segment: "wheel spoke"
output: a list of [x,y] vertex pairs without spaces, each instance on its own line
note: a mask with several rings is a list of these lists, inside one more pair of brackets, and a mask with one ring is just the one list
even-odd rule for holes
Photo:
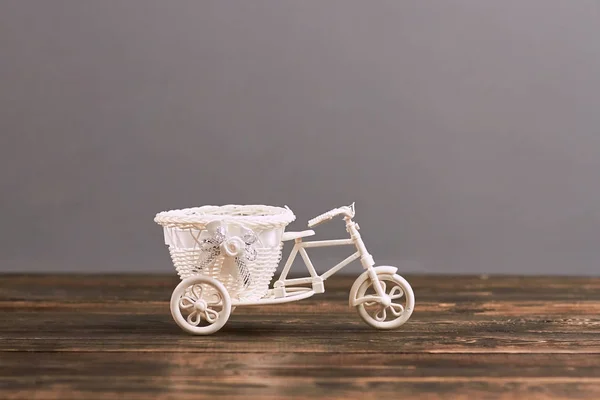
[[363,304],[366,306],[373,306],[379,304],[380,304],[381,300],[377,295],[365,295],[367,296],[357,298],[355,301],[355,305],[358,305]]
[[196,299],[201,299],[202,297],[202,293],[203,289],[201,284],[197,284],[192,286],[192,292]]
[[179,305],[181,309],[188,309],[192,308],[194,304],[194,300],[191,297],[187,296],[183,296],[180,300],[180,301]]
[[391,299],[398,299],[404,296],[404,293],[401,287],[399,286],[395,286],[390,290],[389,295]]
[[402,305],[394,303],[392,303],[389,308],[390,308],[391,312],[396,316],[398,316],[402,315],[404,311],[404,307]]
[[210,296],[215,300],[208,302],[208,305],[214,305],[212,306],[219,305],[222,303],[222,297],[220,293],[219,292],[215,292]]
[[375,319],[380,322],[386,321],[385,320],[387,316],[385,307],[381,307],[377,313],[375,315]]
[[198,311],[194,311],[188,315],[187,320],[189,324],[196,326],[200,323],[201,319],[200,313],[196,312]]
[[204,312],[206,320],[210,323],[214,323],[218,318],[219,314],[218,312],[210,308],[206,308],[205,312]]
[[385,281],[381,280],[379,280],[380,286],[381,284],[382,292],[382,293],[386,293],[386,285]]

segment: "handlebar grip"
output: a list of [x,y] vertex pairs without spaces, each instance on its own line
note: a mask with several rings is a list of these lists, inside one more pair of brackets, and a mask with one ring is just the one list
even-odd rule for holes
[[354,213],[354,203],[350,206],[338,207],[320,215],[308,221],[308,227],[311,228],[316,226],[324,222],[329,220],[338,215],[343,214],[353,219]]
[[333,209],[314,218],[308,221],[308,227],[311,228],[316,226],[326,221],[331,219],[336,216],[339,212],[337,211],[340,209]]

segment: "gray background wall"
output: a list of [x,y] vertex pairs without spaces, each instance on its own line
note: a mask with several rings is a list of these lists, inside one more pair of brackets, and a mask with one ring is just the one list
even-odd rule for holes
[[[357,201],[357,217],[375,259],[411,271],[435,272],[599,274],[600,253],[600,1],[527,0],[263,1],[52,0],[1,0],[0,5],[0,158],[1,210],[0,271],[172,272],[153,214],[167,208],[234,202],[289,205],[299,217],[293,228],[304,229],[306,219],[335,206]],[[321,236],[344,235],[340,222],[323,228]],[[338,253],[323,251],[314,254],[322,262]]]

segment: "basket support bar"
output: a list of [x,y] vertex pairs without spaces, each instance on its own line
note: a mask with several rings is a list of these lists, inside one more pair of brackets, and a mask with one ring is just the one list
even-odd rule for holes
[[283,281],[284,285],[299,285],[308,284],[313,282],[313,278],[311,277],[308,277],[304,278],[298,278],[286,279]]

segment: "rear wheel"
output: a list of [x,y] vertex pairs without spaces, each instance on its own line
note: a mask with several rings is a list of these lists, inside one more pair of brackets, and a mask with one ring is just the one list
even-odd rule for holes
[[212,278],[204,276],[195,276],[183,279],[173,292],[170,303],[171,313],[176,323],[185,331],[192,334],[202,335],[206,335],[214,333],[221,329],[227,321],[232,311],[231,303],[231,299],[223,284]]

